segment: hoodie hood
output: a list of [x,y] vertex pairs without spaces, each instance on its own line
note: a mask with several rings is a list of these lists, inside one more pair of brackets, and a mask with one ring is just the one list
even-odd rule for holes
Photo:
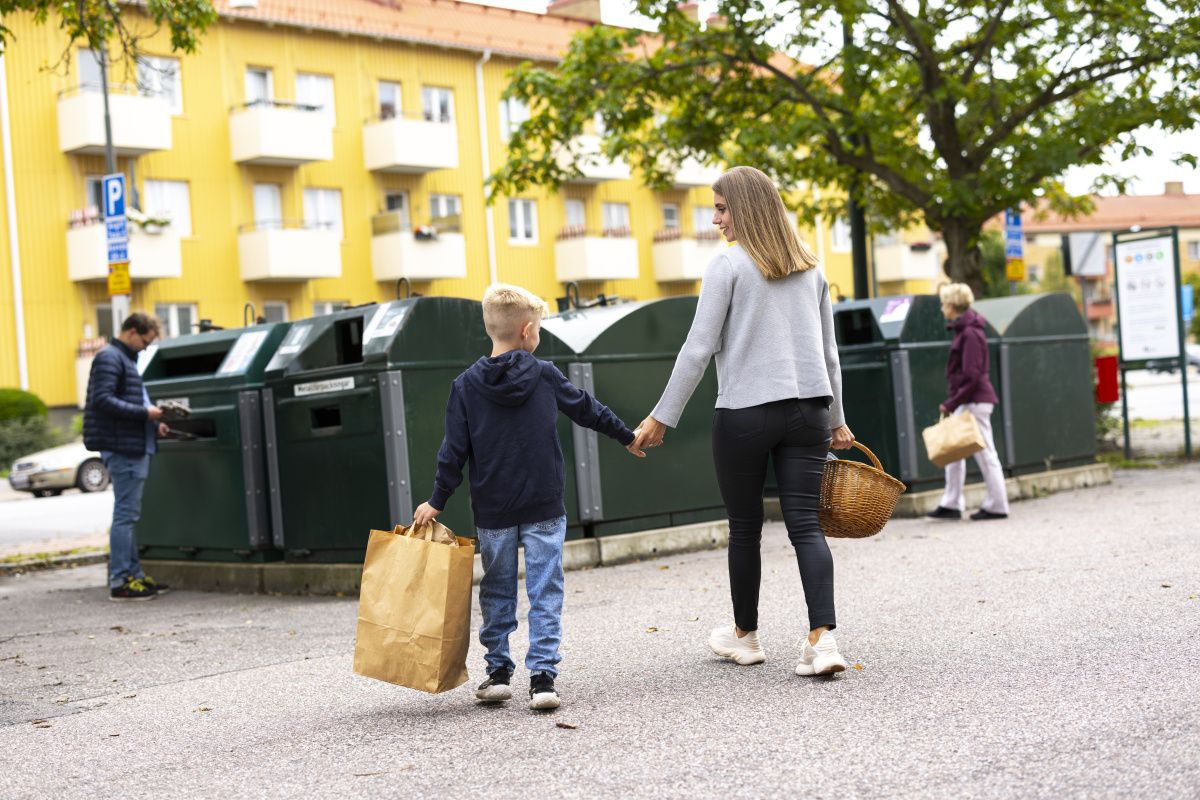
[[541,364],[531,353],[521,350],[515,350],[495,357],[482,357],[466,372],[465,381],[490,401],[498,405],[512,407],[523,405],[536,388],[541,376]]
[[984,330],[984,318],[974,310],[969,308],[963,314],[947,325],[948,329],[958,332],[963,331],[970,327],[976,328],[980,330]]

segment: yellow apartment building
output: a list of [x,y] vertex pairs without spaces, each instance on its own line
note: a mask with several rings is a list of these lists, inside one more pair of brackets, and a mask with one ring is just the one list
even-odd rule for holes
[[[554,62],[576,32],[598,21],[598,2],[554,4],[545,15],[444,0],[407,0],[403,5],[373,0],[217,0],[219,18],[194,55],[172,54],[166,36],[148,40],[142,62],[109,67],[114,146],[141,222],[130,222],[132,308],[157,314],[168,337],[194,331],[202,318],[224,327],[240,326],[252,312],[274,322],[395,297],[403,278],[414,293],[478,298],[492,280],[522,284],[554,303],[568,281],[579,282],[584,299],[602,294],[635,300],[697,292],[704,265],[724,245],[712,235],[710,185],[720,171],[698,163],[683,164],[670,191],[650,191],[624,164],[599,157],[596,137],[580,137],[583,177],[555,193],[536,191],[486,204],[483,180],[504,160],[508,129],[523,119],[523,108],[500,100],[511,70],[525,60]],[[4,18],[16,38],[0,62],[4,190],[0,195],[0,385],[27,387],[53,407],[79,404],[95,339],[112,333],[99,182],[106,169],[99,58],[79,48],[58,68],[67,43],[53,24],[36,25],[27,13]],[[822,258],[831,283],[852,296],[848,230],[837,220],[802,233]],[[880,261],[880,291],[929,291],[934,276],[885,255]],[[910,241],[883,244],[908,252]]]

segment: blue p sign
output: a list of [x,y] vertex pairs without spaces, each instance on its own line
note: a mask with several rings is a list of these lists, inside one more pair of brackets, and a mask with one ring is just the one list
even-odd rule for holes
[[124,174],[119,173],[103,176],[103,189],[105,208],[105,218],[125,217],[125,178]]

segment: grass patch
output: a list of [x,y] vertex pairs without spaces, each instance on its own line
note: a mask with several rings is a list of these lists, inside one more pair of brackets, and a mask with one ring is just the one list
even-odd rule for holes
[[1180,424],[1179,421],[1171,420],[1145,419],[1141,418],[1135,418],[1130,420],[1130,429],[1152,429],[1172,425]]
[[12,564],[28,562],[47,562],[52,559],[65,556],[94,554],[108,552],[106,547],[93,546],[76,548],[62,551],[27,553],[14,554],[0,557],[0,564]]
[[1114,469],[1157,469],[1162,466],[1159,462],[1148,459],[1126,459],[1122,451],[1101,453],[1097,456],[1097,460],[1107,463]]

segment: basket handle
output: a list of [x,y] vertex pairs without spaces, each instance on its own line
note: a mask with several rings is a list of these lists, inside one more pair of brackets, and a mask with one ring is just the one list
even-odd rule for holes
[[882,466],[880,461],[870,449],[865,445],[856,440],[851,443],[853,447],[859,450],[868,456],[875,469],[882,471]]

